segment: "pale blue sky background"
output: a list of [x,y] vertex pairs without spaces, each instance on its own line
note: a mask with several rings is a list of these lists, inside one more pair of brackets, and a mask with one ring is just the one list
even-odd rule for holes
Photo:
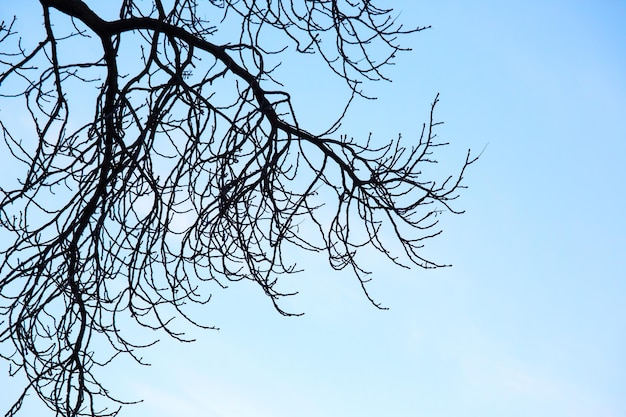
[[[426,254],[455,267],[434,271],[395,269],[384,263],[372,265],[377,274],[370,288],[373,296],[391,310],[380,312],[367,303],[351,275],[333,273],[316,258],[302,261],[309,268],[289,285],[302,292],[284,303],[292,311],[305,311],[303,318],[285,318],[277,314],[256,286],[241,284],[217,293],[205,311],[207,321],[222,328],[219,332],[193,332],[202,340],[183,346],[167,341],[145,354],[155,364],[149,369],[123,365],[111,368],[110,378],[129,399],[144,398],[144,404],[127,407],[119,416],[256,417],[334,417],[581,416],[626,417],[626,217],[624,213],[626,168],[626,7],[625,1],[451,1],[425,2],[395,1],[404,22],[434,27],[408,39],[415,51],[402,55],[387,73],[395,82],[370,86],[378,101],[357,103],[344,124],[345,132],[373,132],[378,139],[411,134],[426,120],[428,107],[437,92],[442,93],[437,115],[445,122],[438,134],[452,145],[440,162],[450,169],[459,166],[468,146],[478,152],[489,143],[480,161],[465,175],[468,188],[458,203],[467,213],[443,218],[444,234],[427,245]],[[336,87],[321,77],[294,71],[295,101],[302,123],[323,123],[334,103],[325,101]]]

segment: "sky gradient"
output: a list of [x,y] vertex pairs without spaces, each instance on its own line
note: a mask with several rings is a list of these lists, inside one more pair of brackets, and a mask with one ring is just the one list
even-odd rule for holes
[[[624,212],[626,185],[626,3],[618,1],[530,1],[526,2],[464,1],[416,2],[404,0],[396,2],[402,22],[433,27],[406,39],[414,51],[401,55],[386,73],[394,82],[368,86],[376,101],[357,101],[340,130],[356,136],[373,132],[377,140],[417,134],[437,93],[441,97],[436,114],[445,123],[438,131],[439,137],[452,143],[439,159],[445,170],[460,167],[468,147],[483,156],[465,175],[467,186],[456,206],[467,213],[442,217],[443,234],[426,245],[425,254],[454,267],[432,271],[397,269],[373,257],[374,280],[369,287],[372,296],[390,310],[379,311],[366,301],[357,282],[349,273],[336,273],[322,263],[322,256],[302,260],[306,271],[286,284],[301,293],[284,301],[287,310],[307,313],[299,318],[285,318],[276,313],[259,288],[243,283],[215,293],[213,300],[200,314],[221,330],[190,333],[200,340],[184,346],[167,340],[145,353],[153,367],[139,368],[123,361],[111,367],[106,377],[125,398],[146,400],[141,404],[124,408],[120,417],[266,417],[415,417],[517,417],[626,417],[626,216]],[[292,71],[285,84],[294,89],[294,103],[303,125],[331,123],[336,86],[321,75],[297,73],[298,63],[285,64]],[[0,403],[5,410],[9,400],[0,393]],[[0,385],[13,384],[2,372]]]

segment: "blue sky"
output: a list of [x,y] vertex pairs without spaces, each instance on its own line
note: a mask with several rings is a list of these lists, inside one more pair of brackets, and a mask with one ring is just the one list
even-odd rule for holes
[[[288,283],[301,294],[284,301],[289,310],[307,312],[302,318],[286,318],[277,314],[256,286],[240,284],[219,292],[201,314],[222,330],[209,332],[190,331],[200,340],[183,346],[167,340],[145,354],[153,366],[140,369],[123,362],[110,368],[106,376],[128,399],[143,398],[146,402],[125,408],[119,416],[258,417],[329,417],[566,416],[626,417],[626,218],[624,214],[626,166],[626,3],[617,1],[420,2],[396,1],[404,22],[434,27],[407,40],[414,51],[400,56],[387,73],[394,81],[369,86],[379,100],[358,102],[345,120],[343,132],[372,133],[381,141],[401,133],[408,136],[426,120],[428,107],[438,91],[442,97],[436,114],[445,123],[437,133],[452,144],[439,161],[450,170],[460,165],[468,147],[484,154],[466,175],[467,189],[457,204],[466,214],[443,217],[444,234],[426,245],[425,253],[454,267],[433,271],[395,269],[373,257],[371,294],[391,310],[380,312],[367,303],[352,275],[333,272],[317,258],[302,260],[308,270]],[[322,76],[293,72],[294,102],[303,124],[330,122],[328,96],[337,88]]]

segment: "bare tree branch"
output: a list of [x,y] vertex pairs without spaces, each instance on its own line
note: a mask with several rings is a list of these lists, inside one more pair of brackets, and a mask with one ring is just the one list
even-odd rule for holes
[[[189,315],[189,306],[210,302],[211,285],[225,287],[229,281],[250,280],[259,284],[280,314],[293,315],[280,307],[279,277],[300,271],[292,256],[298,251],[325,252],[333,269],[352,268],[367,298],[380,308],[367,291],[368,272],[357,257],[362,248],[375,248],[398,266],[443,267],[420,254],[424,241],[439,234],[437,215],[444,211],[459,213],[451,204],[458,195],[466,168],[476,160],[469,153],[459,172],[439,180],[424,177],[423,168],[436,162],[433,151],[444,144],[436,139],[435,98],[429,119],[417,137],[374,146],[372,142],[336,135],[337,124],[323,133],[313,133],[299,124],[288,92],[283,90],[265,61],[284,53],[317,54],[346,84],[352,95],[367,97],[361,86],[364,81],[387,80],[382,71],[403,48],[397,39],[425,28],[406,29],[398,24],[392,10],[377,8],[372,1],[310,0],[271,1],[239,0],[212,0],[201,5],[193,0],[120,1],[118,18],[104,18],[98,3],[79,0],[40,0],[44,36],[34,43],[23,42],[13,22],[0,24],[0,100],[23,109],[32,122],[34,138],[8,120],[0,121],[6,149],[27,168],[18,185],[0,189],[0,232],[9,237],[0,249],[0,355],[11,363],[11,374],[23,373],[30,382],[5,416],[17,415],[27,394],[34,391],[57,416],[113,416],[123,403],[100,384],[95,371],[123,353],[142,363],[140,350],[157,342],[134,337],[126,328],[134,323],[187,342],[179,319],[203,328],[213,328]],[[218,42],[221,26],[239,31],[226,43]],[[390,235],[400,251],[389,250]]]

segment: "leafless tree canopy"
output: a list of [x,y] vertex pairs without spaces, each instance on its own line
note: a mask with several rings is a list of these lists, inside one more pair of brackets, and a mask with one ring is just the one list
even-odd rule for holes
[[0,188],[0,353],[10,364],[11,373],[25,375],[29,383],[5,415],[16,416],[27,394],[34,393],[58,416],[103,416],[116,414],[120,404],[97,379],[96,370],[121,353],[140,359],[136,351],[152,343],[133,340],[122,324],[131,322],[186,340],[170,320],[179,316],[201,327],[206,325],[189,316],[187,306],[209,302],[210,283],[224,287],[229,281],[250,280],[259,284],[281,314],[279,279],[298,270],[293,253],[324,252],[334,269],[352,268],[367,297],[376,305],[366,290],[368,272],[357,257],[362,248],[373,247],[401,266],[440,267],[421,255],[422,241],[438,234],[437,213],[456,210],[449,205],[457,195],[465,168],[474,161],[470,155],[454,174],[435,179],[421,172],[435,162],[433,153],[438,145],[432,111],[422,131],[375,146],[371,140],[340,135],[338,122],[326,131],[313,133],[299,123],[289,94],[275,77],[276,58],[313,53],[344,81],[352,97],[366,96],[365,82],[386,79],[382,70],[402,48],[401,36],[424,28],[405,28],[396,21],[397,13],[365,0],[124,0],[118,1],[40,0],[26,6],[41,17],[38,40],[17,30],[19,20],[3,20],[0,29],[0,108],[19,108],[29,127],[0,117],[6,158],[21,161],[24,170],[2,175],[16,179]]

